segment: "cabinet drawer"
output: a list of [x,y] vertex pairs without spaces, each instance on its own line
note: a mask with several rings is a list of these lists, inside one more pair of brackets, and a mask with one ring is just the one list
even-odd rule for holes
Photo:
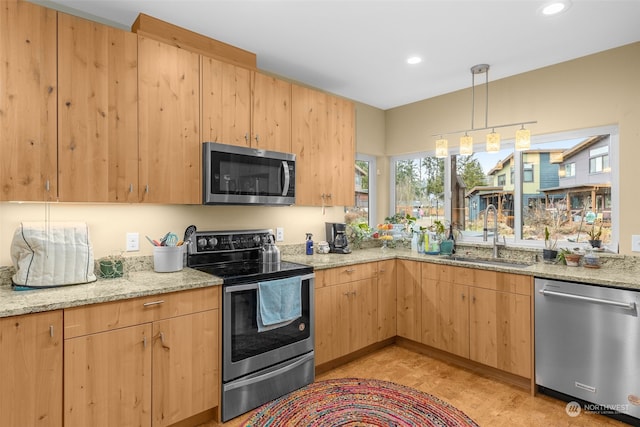
[[204,288],[130,299],[99,304],[77,307],[64,310],[64,335],[65,339],[154,321],[167,318],[218,308],[218,299],[219,291],[218,287]]
[[315,286],[317,288],[355,281],[374,277],[377,273],[377,263],[375,262],[370,263],[358,264],[316,271]]

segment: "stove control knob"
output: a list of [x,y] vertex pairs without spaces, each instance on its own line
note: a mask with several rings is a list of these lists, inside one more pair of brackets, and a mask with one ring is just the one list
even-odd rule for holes
[[215,248],[218,242],[217,238],[213,237],[209,237],[208,242],[208,244],[211,249]]
[[197,239],[197,245],[198,249],[203,249],[206,247],[207,243],[207,239],[203,237],[201,237]]
[[253,239],[253,246],[256,247],[260,247],[262,244],[262,240],[261,236],[257,235],[254,235],[252,241]]

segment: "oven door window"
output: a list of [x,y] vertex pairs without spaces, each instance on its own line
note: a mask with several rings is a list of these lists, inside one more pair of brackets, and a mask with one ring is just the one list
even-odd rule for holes
[[257,290],[253,289],[232,292],[230,296],[231,300],[230,309],[231,313],[231,359],[233,363],[268,352],[299,341],[309,338],[310,334],[309,287],[308,280],[302,283],[302,316],[286,326],[258,333],[257,320]]

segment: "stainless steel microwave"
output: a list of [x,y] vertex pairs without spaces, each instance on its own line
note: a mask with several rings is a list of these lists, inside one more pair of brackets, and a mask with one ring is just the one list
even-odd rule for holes
[[295,154],[255,149],[210,142],[204,142],[203,147],[203,204],[260,205],[291,205],[295,203]]

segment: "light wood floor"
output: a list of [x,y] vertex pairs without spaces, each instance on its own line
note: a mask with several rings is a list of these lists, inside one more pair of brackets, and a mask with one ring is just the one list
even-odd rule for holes
[[[543,395],[532,397],[528,391],[477,374],[470,371],[414,352],[396,345],[392,345],[318,376],[317,380],[345,377],[374,378],[406,385],[434,395],[460,409],[472,418],[481,426],[500,427],[533,426],[538,427],[591,426],[626,426],[628,425],[600,415],[582,413],[574,418],[568,416],[565,411],[566,403]],[[216,426],[239,427],[248,416],[247,414],[223,424],[209,423],[199,427],[212,427]]]

